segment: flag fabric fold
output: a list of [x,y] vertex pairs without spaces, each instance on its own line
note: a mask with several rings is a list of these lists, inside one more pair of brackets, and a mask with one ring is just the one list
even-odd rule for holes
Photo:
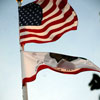
[[72,56],[55,53],[45,52],[33,52],[21,51],[22,59],[21,57],[22,61],[22,73],[23,85],[24,85],[28,82],[30,82],[36,79],[36,76],[39,71],[43,69],[48,68],[54,71],[66,74],[77,74],[81,72],[88,71],[95,71],[100,72],[100,68],[98,67],[90,61],[89,60],[85,58]]
[[65,33],[71,30],[76,30],[77,28],[78,19],[76,14],[74,10],[67,1],[68,0],[37,0],[33,2],[28,4],[21,7],[19,7],[19,24],[20,40],[20,44],[23,45],[27,43],[45,43],[52,42],[57,40]]

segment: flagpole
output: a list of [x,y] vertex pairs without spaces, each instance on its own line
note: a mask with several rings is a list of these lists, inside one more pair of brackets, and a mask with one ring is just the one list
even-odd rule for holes
[[[28,94],[27,87],[27,83],[23,86],[22,84],[22,94],[23,100],[28,100]],[[21,7],[22,3],[23,0],[16,0],[18,4],[18,7]],[[20,50],[24,51],[24,46],[23,44],[20,48]],[[22,58],[21,61],[21,67],[23,67],[22,62]],[[21,53],[21,59],[23,55]]]
[[[23,100],[28,100],[28,94],[27,87],[27,83],[23,86],[22,86],[23,98]],[[24,51],[24,45],[21,47],[22,51]],[[22,67],[24,66],[22,65],[21,65]],[[22,54],[21,56],[23,56]]]
[[28,100],[28,96],[27,92],[28,94],[27,89],[27,84],[22,87],[23,93],[23,100]]

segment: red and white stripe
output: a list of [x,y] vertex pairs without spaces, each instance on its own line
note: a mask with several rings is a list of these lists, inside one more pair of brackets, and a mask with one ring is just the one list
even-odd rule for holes
[[47,65],[40,65],[37,70],[37,71],[33,76],[29,77],[27,77],[23,78],[22,83],[23,83],[23,87],[27,82],[31,82],[35,80],[38,73],[40,71],[44,69],[48,69],[47,68],[54,71],[65,74],[70,74],[74,75],[78,74],[82,72],[89,71],[93,71],[100,72],[100,70],[93,69],[89,68],[78,68],[74,70],[70,71],[72,70],[66,71],[62,69],[63,70],[55,68],[54,68]]
[[39,4],[42,8],[43,10],[43,16],[42,25],[38,26],[22,26],[18,27],[20,28],[20,44],[22,45],[28,43],[33,43],[31,42],[38,43],[45,43],[55,41],[59,39],[64,33],[69,31],[71,30],[75,30],[77,29],[77,25],[78,21],[77,16],[75,12],[72,7],[71,7],[67,1],[68,0],[37,0],[35,3]]

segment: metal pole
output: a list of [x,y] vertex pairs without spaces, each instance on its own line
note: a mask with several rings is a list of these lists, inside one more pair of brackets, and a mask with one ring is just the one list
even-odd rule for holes
[[23,93],[23,100],[28,100],[27,88],[27,84],[22,87]]
[[[25,86],[22,86],[23,98],[23,100],[28,100],[28,93],[27,88],[27,84],[23,85]],[[24,51],[24,44],[22,47],[22,51]],[[21,58],[23,58],[23,55],[21,55]],[[21,66],[23,67],[22,63]],[[22,61],[21,60],[21,62],[22,62]]]
[[[24,100],[28,100],[28,93],[27,89],[27,85],[26,83],[23,87],[22,85],[22,91],[23,97],[22,95],[23,99]],[[21,7],[22,4],[20,0],[18,0],[20,1],[16,0],[18,4],[18,7]],[[21,67],[23,67],[22,62],[23,55],[21,53]],[[24,51],[24,44],[21,48],[20,46],[20,50]]]
[[[28,100],[28,93],[27,88],[27,84],[23,85],[25,86],[22,86],[23,98],[23,100]],[[22,51],[24,51],[24,45],[21,47]],[[21,55],[21,58],[23,58],[23,55]],[[21,65],[23,67],[22,63]],[[22,62],[22,60],[20,61]]]

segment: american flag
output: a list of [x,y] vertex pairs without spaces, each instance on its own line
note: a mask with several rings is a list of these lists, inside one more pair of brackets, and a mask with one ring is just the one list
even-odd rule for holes
[[27,43],[45,43],[52,42],[57,40],[65,33],[71,30],[75,30],[77,29],[77,25],[78,21],[77,16],[75,12],[72,7],[71,7],[67,1],[68,0],[37,0],[33,2],[28,4],[21,7],[19,7],[19,22],[20,40],[20,44],[23,45]]

